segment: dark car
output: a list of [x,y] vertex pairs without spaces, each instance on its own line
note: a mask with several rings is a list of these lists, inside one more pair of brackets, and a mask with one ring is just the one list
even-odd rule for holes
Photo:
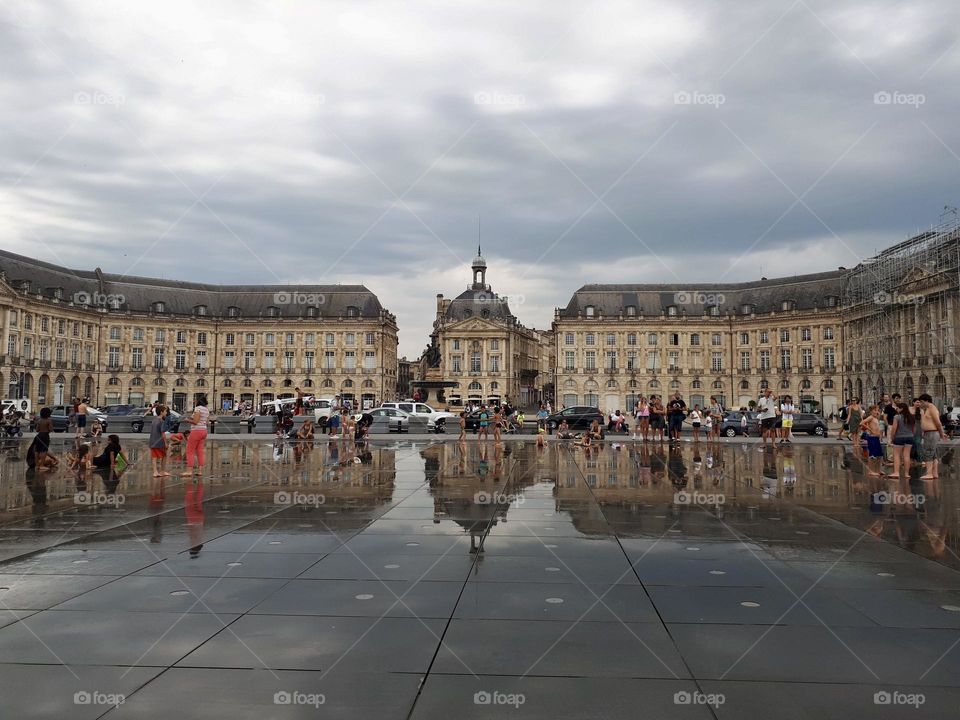
[[[720,434],[730,438],[742,434],[742,427],[741,420],[743,413],[739,411],[732,411],[725,413],[720,425]],[[760,434],[759,413],[751,411],[745,413],[747,417],[747,430],[748,434],[756,436]]]
[[[50,407],[51,411],[51,420],[53,424],[53,428],[55,432],[63,432],[67,431],[69,427],[70,417],[73,412],[73,405],[55,405]],[[98,419],[104,432],[107,431],[108,421],[106,416],[91,408],[88,412],[88,423],[94,419]]]
[[585,406],[572,406],[559,411],[547,417],[546,421],[548,430],[552,432],[565,420],[572,431],[582,431],[589,430],[594,421],[599,422],[601,428],[605,428],[605,421],[603,413],[597,407]]
[[792,433],[799,433],[805,432],[811,435],[815,435],[823,437],[827,435],[827,425],[822,417],[813,413],[795,413],[793,417]]

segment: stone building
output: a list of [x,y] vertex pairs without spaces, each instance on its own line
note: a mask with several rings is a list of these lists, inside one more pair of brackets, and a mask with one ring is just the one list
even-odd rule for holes
[[790,394],[807,408],[832,412],[841,401],[841,296],[843,292],[843,272],[830,272],[746,283],[678,285],[585,285],[574,293],[566,307],[556,309],[554,327],[557,360],[556,391],[558,403],[568,406],[581,404],[597,406],[606,411],[633,409],[638,396],[667,396],[679,391],[689,406],[708,404],[711,396],[717,396],[725,407],[744,407],[768,386],[778,395]]
[[106,274],[100,270],[73,270],[0,250],[0,324],[4,396],[30,398],[35,405],[60,404],[83,394],[96,405],[127,403],[141,405],[158,399],[180,410],[189,409],[198,393],[207,394],[212,409],[232,408],[241,399],[257,406],[264,402],[293,395],[295,387],[319,396],[339,394],[356,402],[393,398],[396,392],[397,320],[366,287],[345,285],[308,286],[213,285]]
[[542,337],[538,331],[524,327],[511,312],[508,297],[498,295],[486,281],[487,264],[478,247],[478,256],[474,259],[472,284],[453,300],[438,294],[431,343],[421,361],[421,378],[411,384],[420,389],[422,399],[427,400],[431,391],[435,391],[438,402],[454,406],[462,405],[469,401],[491,404],[509,401],[515,405],[528,406],[539,401],[542,395],[541,351]]

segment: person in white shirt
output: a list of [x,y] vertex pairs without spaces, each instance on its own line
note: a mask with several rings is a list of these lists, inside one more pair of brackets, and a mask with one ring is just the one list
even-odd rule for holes
[[[776,431],[775,424],[778,411],[778,405],[771,389],[766,388],[758,403],[759,418],[761,427],[762,446],[766,445],[768,438],[773,446],[776,435]],[[763,447],[759,448],[762,452]]]
[[793,403],[791,395],[785,395],[780,405],[781,422],[780,443],[792,443],[791,437],[793,418],[796,408]]

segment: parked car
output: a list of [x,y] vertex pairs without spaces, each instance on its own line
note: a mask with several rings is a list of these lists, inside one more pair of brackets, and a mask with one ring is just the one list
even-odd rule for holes
[[572,431],[580,431],[589,430],[594,420],[598,421],[603,430],[606,426],[604,414],[597,407],[585,406],[570,406],[547,417],[546,422],[548,429],[553,433],[565,419]]
[[99,410],[107,417],[114,432],[141,432],[145,426],[149,427],[152,417],[150,413],[150,408],[131,404],[118,404],[105,406]]
[[409,401],[401,401],[397,402],[383,402],[381,407],[398,409],[406,413],[413,418],[425,419],[427,423],[427,431],[439,433],[445,432],[447,423],[454,427],[458,425],[460,415],[450,412],[437,410],[424,403]]
[[[409,431],[410,417],[408,414],[395,408],[387,407],[378,407],[365,412],[374,418],[375,425],[381,422],[386,422],[390,432],[396,432],[400,433]],[[364,413],[358,413],[354,415],[354,420],[359,420]],[[382,417],[382,421],[377,419]]]
[[[720,427],[720,434],[730,438],[742,434],[741,416],[744,414],[739,411],[730,411],[724,414]],[[752,411],[746,412],[747,420],[747,430],[748,434],[756,436],[760,434],[759,413]]]
[[811,435],[815,435],[823,437],[827,435],[827,427],[826,423],[822,417],[813,413],[795,413],[793,417],[792,433],[798,433],[805,432]]
[[[55,405],[50,407],[52,412],[51,418],[55,432],[63,432],[68,431],[70,416],[73,412],[73,405]],[[95,408],[88,408],[88,420],[97,419],[101,424],[102,430],[106,433],[108,425],[108,416]]]
[[334,407],[335,401],[334,397],[319,397],[305,400],[305,407],[306,411],[313,410],[315,421],[318,427],[323,428],[328,424],[329,419]]

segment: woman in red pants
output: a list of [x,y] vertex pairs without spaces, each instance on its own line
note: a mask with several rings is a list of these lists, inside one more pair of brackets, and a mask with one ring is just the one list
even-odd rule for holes
[[201,476],[205,462],[205,444],[207,433],[209,411],[207,407],[207,397],[201,393],[197,398],[193,414],[186,420],[192,427],[187,437],[186,454],[186,471],[181,474],[185,477],[192,475]]

